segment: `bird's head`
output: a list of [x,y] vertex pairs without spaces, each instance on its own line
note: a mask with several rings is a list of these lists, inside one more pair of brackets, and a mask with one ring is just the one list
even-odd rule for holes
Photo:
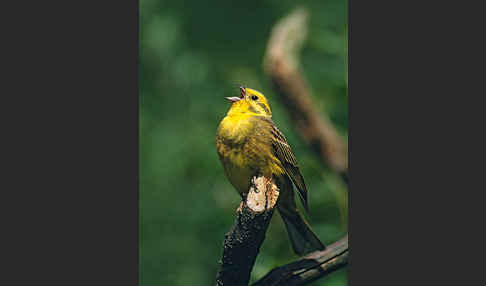
[[232,102],[232,105],[227,115],[233,114],[244,113],[253,113],[256,115],[271,116],[272,114],[270,107],[265,96],[261,93],[255,90],[241,86],[240,89],[240,97],[227,97],[225,98]]

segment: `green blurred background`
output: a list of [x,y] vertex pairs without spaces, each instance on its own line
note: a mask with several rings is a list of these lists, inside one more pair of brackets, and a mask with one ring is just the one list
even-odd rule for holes
[[[226,178],[216,152],[215,135],[217,127],[231,105],[223,97],[239,95],[237,85],[242,84],[263,92],[270,102],[274,120],[289,141],[298,160],[309,190],[310,214],[308,219],[314,230],[325,244],[330,244],[347,233],[347,190],[343,181],[317,158],[304,143],[290,124],[288,116],[270,82],[263,72],[262,61],[272,26],[296,7],[295,1],[270,0],[266,1],[170,1],[140,0],[140,261],[140,285],[214,285],[225,234],[233,223],[240,198]],[[307,8],[310,13],[309,34],[300,55],[302,71],[311,85],[316,107],[329,115],[343,137],[347,139],[348,112],[347,105],[347,0],[331,0],[327,1],[299,1],[298,5]],[[281,218],[275,213],[252,273],[252,282],[261,277],[272,268],[298,259],[291,250]],[[347,270],[343,269],[311,284],[332,286],[347,285]]]

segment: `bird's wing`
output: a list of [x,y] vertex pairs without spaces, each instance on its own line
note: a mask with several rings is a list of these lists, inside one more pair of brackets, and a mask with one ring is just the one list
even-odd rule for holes
[[282,133],[276,126],[271,119],[266,120],[269,122],[271,127],[270,130],[272,137],[272,143],[274,152],[276,156],[281,162],[285,171],[297,188],[299,192],[298,192],[303,204],[307,212],[308,210],[307,195],[307,191],[305,183],[302,175],[299,169],[297,161],[285,137]]

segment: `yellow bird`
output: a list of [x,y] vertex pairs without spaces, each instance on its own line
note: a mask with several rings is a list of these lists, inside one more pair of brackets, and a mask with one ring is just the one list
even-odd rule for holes
[[240,97],[226,97],[232,104],[226,116],[219,125],[216,138],[217,151],[227,177],[242,197],[246,197],[252,177],[260,174],[268,178],[273,178],[280,190],[280,194],[277,203],[277,208],[285,224],[293,250],[297,255],[303,255],[316,250],[321,250],[325,247],[298,211],[294,196],[293,183],[296,186],[304,207],[308,212],[307,192],[303,177],[299,169],[297,161],[290,148],[284,136],[278,129],[272,120],[272,113],[269,105],[263,94],[250,88],[240,87]]

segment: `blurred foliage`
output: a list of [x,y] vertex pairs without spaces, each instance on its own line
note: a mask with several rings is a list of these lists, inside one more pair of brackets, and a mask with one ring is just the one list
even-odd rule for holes
[[[347,191],[343,182],[309,150],[292,128],[288,116],[262,70],[262,60],[272,26],[295,8],[295,1],[270,0],[264,1],[168,1],[140,0],[140,7],[140,226],[140,286],[163,285],[214,285],[224,235],[232,225],[240,198],[226,178],[216,152],[215,143],[216,128],[230,106],[224,97],[237,95],[239,83],[261,91],[269,98],[274,115],[274,120],[290,142],[298,159],[309,190],[311,215],[307,218],[324,243],[329,244],[342,237],[347,231]],[[301,54],[302,70],[312,87],[316,107],[328,114],[343,136],[347,139],[347,0],[319,0],[298,2],[310,10],[309,35]],[[275,213],[252,274],[252,281],[261,277],[272,268],[296,259],[290,247],[281,217]],[[345,268],[312,284],[330,286],[347,285]]]

